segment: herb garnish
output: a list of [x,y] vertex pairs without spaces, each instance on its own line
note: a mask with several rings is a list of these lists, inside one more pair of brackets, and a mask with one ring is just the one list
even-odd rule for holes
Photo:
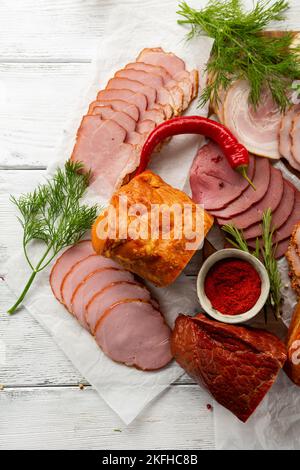
[[300,77],[299,47],[290,48],[293,41],[293,32],[282,32],[281,36],[272,37],[261,34],[271,22],[284,20],[286,11],[289,7],[289,2],[285,0],[278,0],[273,3],[269,0],[258,0],[251,11],[244,11],[241,0],[211,0],[205,8],[198,10],[192,8],[185,2],[180,3],[178,13],[183,19],[179,20],[178,24],[188,24],[191,28],[187,38],[191,38],[200,33],[205,33],[214,40],[211,57],[207,65],[208,76],[212,77],[200,97],[200,106],[211,100],[216,105],[220,100],[220,92],[227,89],[233,81],[240,79],[247,79],[250,85],[250,103],[256,107],[259,103],[262,90],[265,86],[269,88],[274,100],[283,112],[290,102],[287,93],[290,82]]
[[[22,217],[18,217],[23,229],[23,248],[25,257],[32,271],[31,275],[24,289],[16,303],[8,311],[11,315],[22,302],[37,274],[48,266],[61,249],[70,245],[77,243],[91,226],[97,215],[97,206],[80,205],[80,200],[89,185],[90,174],[80,172],[84,166],[80,163],[66,162],[64,169],[58,169],[51,180],[47,180],[46,184],[40,185],[33,192],[23,195],[18,199],[12,196],[11,200],[17,207]],[[34,240],[38,240],[43,242],[46,248],[38,263],[34,266],[28,254],[28,244]]]
[[270,208],[264,212],[262,219],[262,244],[259,243],[259,239],[256,239],[256,249],[251,251],[249,248],[241,230],[237,229],[234,225],[228,224],[223,226],[222,230],[230,236],[226,240],[235,247],[243,251],[250,253],[259,259],[261,259],[264,264],[268,274],[270,282],[270,294],[267,302],[274,312],[276,319],[279,319],[281,315],[280,311],[282,298],[281,292],[282,284],[277,262],[275,256],[277,246],[273,244],[274,227],[272,229],[272,212]]

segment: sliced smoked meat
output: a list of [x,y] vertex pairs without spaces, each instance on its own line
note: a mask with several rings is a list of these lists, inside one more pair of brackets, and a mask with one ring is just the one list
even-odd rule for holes
[[276,247],[276,250],[275,255],[276,259],[279,259],[283,257],[286,253],[288,249],[289,243],[289,238],[284,240],[283,240],[278,243]]
[[290,274],[289,272],[292,287],[295,291],[298,297],[300,296],[300,258],[295,244],[294,244],[292,240],[289,245],[288,249],[286,253],[286,258],[288,262],[290,270]]
[[229,224],[227,223],[233,224],[240,229],[244,229],[254,224],[259,223],[262,219],[263,212],[270,208],[274,212],[277,208],[281,201],[283,193],[283,179],[280,170],[271,167],[271,177],[270,182],[267,193],[260,201],[252,206],[246,211],[230,219],[223,219],[219,218],[217,219],[219,224],[222,225]]
[[273,384],[287,357],[285,345],[274,335],[266,331],[247,327],[226,324],[207,318],[201,313],[193,317],[182,315],[177,317],[171,340],[171,349],[175,359],[184,370],[198,383],[205,386],[215,399],[219,403],[233,413],[243,422],[247,421],[260,403]]
[[61,285],[61,296],[62,302],[70,312],[71,310],[71,300],[74,292],[77,287],[81,282],[84,279],[90,274],[98,269],[109,268],[122,269],[119,264],[112,260],[95,254],[93,254],[75,263],[65,276]]
[[85,314],[85,319],[92,333],[94,333],[96,325],[99,320],[107,309],[115,303],[123,300],[136,299],[147,301],[151,301],[150,293],[147,288],[135,282],[131,282],[118,280],[119,281],[114,280],[111,284],[107,285],[103,288],[99,286],[97,294],[96,292],[86,305]]
[[291,239],[291,243],[295,246],[299,256],[300,256],[300,222],[296,224],[293,230],[292,236]]
[[296,190],[294,206],[293,209],[291,213],[284,224],[275,232],[274,237],[274,242],[277,243],[291,236],[292,233],[295,226],[300,220],[300,192]]
[[152,121],[147,119],[147,120],[142,121],[137,123],[136,129],[136,133],[137,132],[141,134],[148,134],[152,132],[156,126],[155,122]]
[[299,164],[300,164],[300,113],[294,117],[292,126],[291,135],[292,144],[291,151],[293,157],[295,161]]
[[173,80],[172,76],[169,73],[165,68],[158,65],[146,64],[148,63],[140,62],[134,62],[126,65],[125,68],[126,69],[142,70],[146,72],[149,72],[156,75],[161,76],[163,80],[165,85],[169,82]]
[[245,80],[237,81],[228,89],[224,105],[224,124],[247,149],[254,154],[267,157],[274,159],[279,159],[280,155],[278,147],[278,137],[282,115],[278,106],[274,103],[271,92],[267,89],[262,92],[259,104],[256,109],[249,103],[250,84]]
[[56,299],[62,302],[61,294],[60,292],[62,283],[65,276],[74,265],[79,261],[95,253],[90,240],[84,240],[69,248],[62,253],[56,261],[51,271],[50,276],[50,285],[54,295]]
[[251,206],[261,200],[265,195],[268,189],[269,184],[270,180],[270,176],[271,170],[269,161],[265,158],[255,157],[255,172],[252,180],[256,190],[253,190],[252,186],[248,186],[248,187],[238,198],[233,201],[226,207],[217,211],[209,211],[213,216],[218,217],[225,219],[228,219],[236,215],[241,213],[246,210]]
[[113,120],[103,120],[98,116],[85,116],[78,131],[76,143],[71,157],[71,161],[83,162],[85,171],[91,171],[91,186],[98,192],[99,196],[103,196],[107,200],[122,183],[124,178],[135,170],[139,163],[140,156],[139,149],[135,146],[124,142],[127,135],[127,131]]
[[138,108],[135,104],[130,103],[123,100],[115,100],[111,99],[113,100],[96,100],[90,104],[89,109],[87,114],[93,114],[93,108],[101,106],[105,107],[109,106],[112,107],[115,111],[119,111],[123,112],[127,114],[133,119],[137,122],[139,118],[140,114],[140,112]]
[[133,275],[128,271],[121,269],[108,267],[104,268],[101,268],[91,273],[82,280],[75,289],[71,298],[71,313],[77,318],[81,325],[87,329],[89,329],[85,316],[85,308],[94,295],[102,289],[108,286],[113,282],[124,281],[134,281]]
[[[190,184],[192,192],[192,199],[199,204],[203,204],[205,209],[214,211],[226,207],[232,201],[237,198],[246,190],[249,185],[247,182],[238,172],[231,168],[230,164],[218,145],[213,142],[211,142],[200,148],[193,162],[190,172]],[[248,177],[252,180],[255,168],[255,161],[254,157],[250,155],[250,162],[248,172]]]
[[116,72],[115,77],[119,77],[140,82],[155,89],[157,94],[156,98],[156,102],[163,105],[167,105],[171,106],[174,111],[175,115],[179,114],[183,109],[183,99],[184,99],[182,90],[177,88],[173,94],[172,89],[167,89],[164,84],[163,78],[161,76],[152,74],[152,73],[141,70],[129,69],[123,69]]
[[300,163],[295,160],[292,153],[292,144],[291,133],[293,121],[297,114],[300,114],[300,104],[297,105],[293,105],[283,116],[281,120],[280,130],[279,135],[279,150],[281,155],[288,161],[291,166],[297,170],[300,170]]
[[117,303],[110,307],[102,316],[97,325],[95,336],[97,343],[108,357],[117,362],[143,370],[157,370],[167,365],[172,359],[170,348],[170,340],[171,330],[166,324],[160,312],[153,307],[151,303],[140,301],[127,301]]
[[132,104],[136,105],[139,110],[141,114],[146,110],[148,103],[145,95],[141,93],[136,93],[129,89],[106,89],[99,92],[97,96],[97,100],[122,100]]
[[100,106],[95,106],[93,110],[92,115],[98,115],[104,120],[111,119],[122,127],[128,132],[134,131],[136,127],[136,121],[127,114],[123,112],[119,111],[115,111],[112,107],[106,106],[108,107]]
[[[277,228],[281,227],[287,220],[292,212],[294,206],[295,196],[295,190],[293,186],[288,182],[284,179],[284,189],[281,201],[279,205],[272,215],[272,227]],[[249,239],[259,237],[262,235],[262,231],[261,220],[260,222],[249,227],[243,230],[243,234],[245,239]]]
[[106,90],[113,89],[115,90],[120,89],[126,89],[131,90],[135,93],[141,93],[146,97],[147,101],[147,109],[152,109],[156,102],[156,97],[157,97],[155,89],[137,81],[124,78],[116,77],[109,80],[106,86]]
[[136,60],[138,62],[143,62],[149,64],[163,67],[174,79],[177,76],[182,72],[186,72],[184,61],[172,53],[168,53],[164,52],[162,48],[146,48],[141,51]]

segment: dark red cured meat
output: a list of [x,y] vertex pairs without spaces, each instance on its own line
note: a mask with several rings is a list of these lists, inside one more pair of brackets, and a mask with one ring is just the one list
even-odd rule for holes
[[[277,243],[275,247],[274,245],[274,250],[276,247],[275,258],[278,259],[279,259],[284,256],[288,249],[290,240],[290,237],[287,238],[282,240]],[[246,241],[249,247],[255,249],[256,245],[256,239],[251,239]],[[260,237],[259,239],[259,243],[261,247],[262,244],[262,241]],[[232,248],[231,244],[229,247]]]
[[300,192],[296,190],[295,201],[294,206],[292,211],[285,224],[280,227],[276,232],[274,236],[274,242],[277,243],[284,239],[289,237],[292,233],[295,225],[300,221]]
[[205,386],[219,403],[236,415],[244,423],[256,409],[274,382],[287,357],[285,345],[274,335],[266,331],[239,326],[225,324],[209,319],[200,313],[195,317],[181,315],[177,318],[171,340],[171,350],[177,362],[198,383]]
[[[281,201],[279,205],[272,215],[272,226],[276,228],[280,228],[287,220],[291,214],[294,206],[295,196],[295,190],[293,186],[289,182],[285,180],[284,183],[284,188],[283,195]],[[261,222],[251,226],[244,230],[243,232],[245,239],[249,239],[259,237],[262,235],[262,228]]]
[[256,223],[261,222],[262,218],[263,212],[269,208],[273,211],[275,211],[279,205],[281,201],[283,192],[283,180],[281,172],[273,167],[271,169],[271,178],[267,193],[263,199],[251,207],[246,211],[230,219],[223,219],[219,218],[217,219],[219,224],[222,225],[229,224],[227,223],[233,224],[240,229],[244,229]]
[[255,171],[253,179],[253,183],[256,189],[256,191],[250,186],[236,199],[229,204],[226,208],[220,209],[216,211],[209,211],[213,216],[222,218],[227,219],[243,212],[251,206],[261,200],[265,195],[268,189],[269,184],[270,180],[270,176],[271,170],[269,160],[266,158],[255,157]]
[[[230,165],[227,159],[217,144],[210,142],[199,150],[193,162],[190,172],[190,184],[192,192],[192,199],[199,204],[203,204],[206,210],[215,210],[223,208],[238,197],[246,190],[249,185],[245,179],[236,171]],[[254,157],[250,155],[248,173],[249,178],[252,180],[255,168],[255,161]]]

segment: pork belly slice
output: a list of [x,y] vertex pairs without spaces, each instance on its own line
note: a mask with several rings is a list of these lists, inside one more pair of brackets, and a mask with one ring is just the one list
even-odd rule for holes
[[135,281],[133,276],[130,272],[123,270],[120,266],[120,269],[108,267],[98,269],[90,273],[78,284],[73,293],[71,299],[71,312],[78,320],[81,325],[88,330],[90,329],[85,316],[85,309],[88,304],[94,295],[102,289],[108,286],[113,282],[124,281]]
[[269,208],[274,212],[280,204],[282,198],[283,192],[283,180],[281,172],[275,168],[271,167],[271,177],[269,186],[266,195],[257,203],[252,206],[247,210],[240,214],[230,219],[217,218],[219,225],[234,224],[237,228],[241,229],[245,229],[248,227],[261,221],[262,219],[263,212]]
[[98,269],[109,268],[122,269],[119,264],[112,260],[95,254],[93,254],[77,262],[68,272],[65,276],[61,285],[61,297],[62,301],[68,310],[71,312],[72,297],[75,291],[78,286],[88,275],[92,273]]
[[[200,148],[193,162],[190,172],[190,184],[192,192],[192,199],[199,204],[203,204],[205,209],[209,211],[213,211],[224,208],[243,193],[249,185],[247,181],[236,171],[232,169],[225,156],[218,145],[213,142],[211,142]],[[255,161],[254,157],[250,155],[250,159],[248,173],[249,178],[252,179],[255,171]]]
[[291,137],[292,143],[291,152],[294,159],[299,165],[300,163],[300,113],[294,117],[291,132]]
[[107,309],[111,307],[114,303],[130,299],[132,300],[136,299],[147,301],[151,301],[150,293],[147,288],[135,282],[114,279],[111,283],[103,288],[99,285],[98,290],[90,299],[85,308],[85,319],[88,324],[91,331],[93,334],[95,332],[95,328],[97,323]]
[[167,365],[172,359],[170,347],[170,341],[171,331],[164,321],[162,314],[149,302],[134,300],[125,301],[117,303],[110,307],[102,316],[96,327],[95,338],[97,343],[108,357],[117,362],[143,370],[157,370]]
[[119,111],[123,112],[127,114],[133,119],[137,122],[139,118],[140,114],[140,112],[138,108],[135,104],[122,100],[115,100],[111,99],[113,100],[96,100],[91,103],[87,114],[93,114],[93,111],[95,107],[110,107],[115,111]]
[[71,157],[71,161],[75,161],[82,162],[86,171],[91,171],[91,182],[90,187],[106,199],[110,197],[117,188],[122,184],[123,180],[127,175],[132,173],[138,166],[140,158],[140,151],[138,147],[124,142],[127,136],[127,131],[113,120],[103,120],[98,116],[85,116],[78,131],[76,143]]
[[147,99],[145,95],[141,93],[137,93],[129,89],[106,89],[100,91],[97,96],[97,100],[122,100],[135,105],[138,109],[141,115],[147,108],[148,104]]
[[280,155],[278,145],[278,138],[282,115],[279,108],[274,102],[270,91],[266,89],[262,93],[260,103],[255,111],[252,105],[249,105],[249,100],[250,87],[248,81],[241,80],[236,82],[228,89],[224,105],[224,123],[241,143],[251,152],[257,155],[267,157],[273,159],[279,159]]
[[90,240],[84,240],[69,248],[64,251],[56,261],[54,265],[51,270],[49,281],[52,290],[54,295],[58,301],[62,302],[61,293],[61,285],[64,278],[72,267],[79,261],[85,258],[90,255],[95,254]]
[[[284,179],[284,188],[282,198],[280,203],[276,210],[272,214],[272,227],[277,229],[281,227],[287,220],[290,216],[292,212],[294,207],[295,197],[295,190],[293,186],[288,182]],[[262,235],[262,225],[261,220],[260,222],[249,227],[242,231],[243,232],[245,239],[249,239],[259,237]]]
[[228,219],[241,213],[249,209],[249,207],[258,202],[264,197],[267,191],[269,186],[271,170],[269,161],[266,158],[255,157],[255,170],[253,178],[253,183],[256,189],[254,192],[252,186],[248,186],[248,188],[236,199],[228,204],[228,206],[222,209],[215,211],[209,211],[213,216],[218,217],[224,219]]
[[266,331],[242,326],[229,325],[210,319],[200,313],[194,317],[182,315],[177,317],[171,340],[171,349],[176,361],[200,386],[204,386],[209,391],[216,401],[233,413],[242,421],[246,422],[258,406],[275,381],[280,370],[283,366],[287,357],[285,345],[274,335]]
[[293,123],[295,117],[300,114],[300,104],[291,107],[283,116],[281,120],[279,135],[279,151],[281,155],[285,158],[292,167],[299,171],[300,171],[300,161],[296,161],[292,153],[292,141],[291,134]]

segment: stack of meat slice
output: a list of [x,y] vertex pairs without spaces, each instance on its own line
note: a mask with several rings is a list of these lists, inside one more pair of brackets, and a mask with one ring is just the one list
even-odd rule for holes
[[170,350],[170,337],[171,331],[165,322],[158,305],[152,298],[146,287],[137,282],[131,273],[112,260],[95,254],[90,240],[81,242],[66,250],[58,259],[52,269],[50,277],[50,283],[55,296],[79,322],[82,326],[95,336],[96,341],[106,355],[115,361],[144,370],[155,370],[164,367],[172,358]]
[[299,104],[297,105],[293,105],[285,114],[282,118],[281,123],[279,135],[279,149],[280,153],[289,163],[296,170],[300,171],[300,106]]
[[273,240],[277,246],[276,255],[278,259],[285,254],[294,225],[300,220],[300,194],[292,184],[283,178],[281,172],[270,164],[269,159],[250,156],[250,163],[248,171],[248,175],[252,180],[256,188],[255,192],[238,173],[231,168],[226,158],[218,146],[213,143],[209,143],[200,149],[194,161],[191,169],[190,178],[193,200],[202,205],[215,217],[220,225],[231,224],[242,230],[249,246],[255,247],[256,239],[262,237],[262,229],[261,225],[263,212],[270,208],[272,212],[272,225],[276,229]]
[[289,264],[290,272],[289,272],[291,280],[291,286],[295,291],[298,297],[300,297],[300,221],[295,226],[291,237],[287,253],[286,252],[286,257]]
[[86,170],[91,170],[92,180],[95,189],[108,199],[117,188],[122,184],[123,180],[135,170],[139,164],[141,146],[151,131],[160,123],[183,112],[197,95],[198,91],[198,74],[196,70],[190,72],[186,70],[184,62],[174,54],[165,52],[160,48],[154,49],[145,49],[140,53],[135,62],[128,64],[121,70],[117,71],[107,84],[105,89],[99,92],[95,101],[90,104],[87,115],[83,117],[80,127],[77,133],[77,140],[71,157],[71,161],[82,161]]

